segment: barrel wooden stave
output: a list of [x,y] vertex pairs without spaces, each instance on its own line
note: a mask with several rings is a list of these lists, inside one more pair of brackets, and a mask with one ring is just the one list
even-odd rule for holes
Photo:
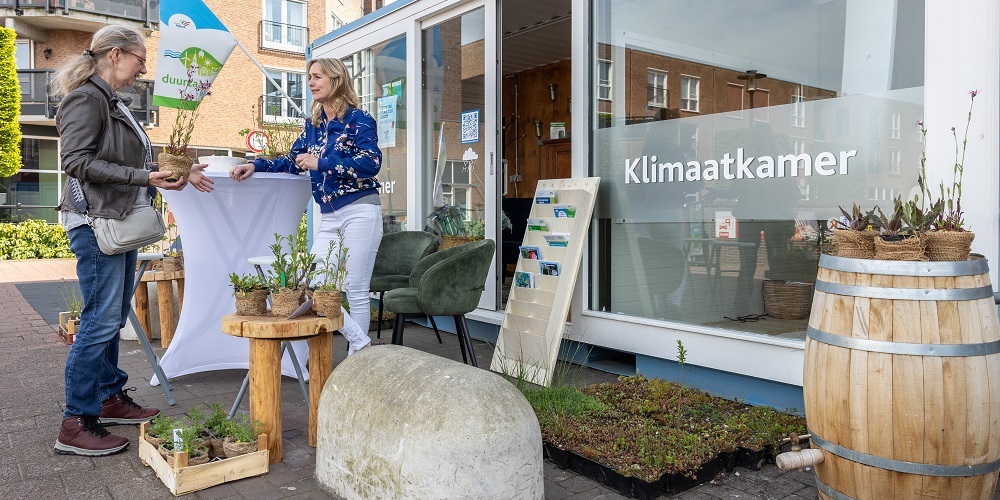
[[[825,344],[808,338],[805,359],[805,401],[810,430],[827,441],[866,454],[909,462],[944,465],[976,465],[1000,459],[1000,354],[968,357],[917,356],[871,352]],[[923,301],[843,296],[816,290],[809,324],[812,328],[840,336],[895,342],[934,344],[975,344],[1000,340],[995,304],[988,298],[960,301]],[[968,477],[946,477],[909,474],[859,464],[825,451],[826,462],[815,467],[818,479],[841,493],[856,498],[991,498],[997,481],[997,472]],[[973,288],[989,285],[989,274],[966,276],[895,276],[838,271],[820,267],[816,281],[874,287],[940,289]]]

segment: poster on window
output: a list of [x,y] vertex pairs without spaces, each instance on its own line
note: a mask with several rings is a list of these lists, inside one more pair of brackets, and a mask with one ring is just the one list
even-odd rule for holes
[[738,238],[738,223],[731,211],[715,211],[715,232],[716,238],[723,239],[734,239]]
[[479,141],[479,109],[462,112],[461,117],[461,143],[475,143]]
[[394,147],[396,140],[396,120],[397,114],[396,107],[398,96],[396,95],[377,98],[378,110],[378,144],[380,148]]

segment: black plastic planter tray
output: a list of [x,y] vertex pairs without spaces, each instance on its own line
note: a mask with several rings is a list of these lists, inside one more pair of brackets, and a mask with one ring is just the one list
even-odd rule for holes
[[653,500],[664,494],[676,494],[709,481],[722,471],[731,471],[737,466],[752,470],[759,470],[764,461],[774,461],[774,452],[770,447],[757,451],[741,448],[731,453],[722,453],[693,470],[693,474],[672,473],[664,475],[654,482],[649,482],[633,477],[625,476],[611,468],[571,451],[562,449],[548,442],[543,442],[546,457],[558,467],[572,470],[609,487],[628,497],[643,500]]

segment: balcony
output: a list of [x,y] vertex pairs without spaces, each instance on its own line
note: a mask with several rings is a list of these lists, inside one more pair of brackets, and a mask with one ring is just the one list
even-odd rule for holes
[[[22,23],[41,31],[56,29],[63,29],[93,32],[112,22],[128,21],[147,30],[155,29],[159,21],[159,0],[0,0],[0,18],[10,18],[15,20],[15,25]],[[34,39],[38,36],[27,36],[19,32],[19,35]]]
[[259,50],[304,55],[306,46],[309,40],[309,27],[281,23],[262,19],[259,24]]
[[[49,81],[55,70],[17,70],[21,89],[21,123],[45,125],[52,125],[58,107],[59,99],[48,92]],[[158,107],[152,106],[153,80],[137,80],[133,86],[122,89],[119,93],[124,96],[130,96],[133,100],[129,107],[138,122],[147,126],[157,126],[159,122]]]

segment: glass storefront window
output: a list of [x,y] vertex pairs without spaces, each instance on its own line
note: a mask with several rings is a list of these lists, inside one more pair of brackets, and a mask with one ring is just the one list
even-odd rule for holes
[[58,148],[56,140],[51,140],[32,138],[23,138],[21,144],[22,168],[12,176],[0,179],[0,222],[17,222],[29,219],[38,219],[53,223],[58,223],[58,214],[55,209],[58,204],[62,185],[66,177],[59,169]]
[[[899,131],[923,117],[924,2],[920,1],[802,0],[795,2],[741,2],[730,0],[594,0],[593,18],[591,121],[591,170],[602,179],[595,217],[590,306],[592,310],[792,338],[803,338],[807,319],[760,319],[765,310],[762,288],[815,280],[827,219],[840,214],[838,207],[874,200],[885,210],[892,209],[892,195],[913,196],[921,151],[919,134]],[[651,92],[652,69],[667,76],[664,91]]]
[[389,232],[404,230],[408,216],[407,211],[408,188],[407,173],[406,111],[407,107],[406,60],[406,35],[401,35],[353,54],[342,59],[353,78],[355,88],[360,100],[361,108],[368,112],[377,120],[378,144],[382,154],[382,165],[377,177],[382,185],[380,192],[384,231]]

